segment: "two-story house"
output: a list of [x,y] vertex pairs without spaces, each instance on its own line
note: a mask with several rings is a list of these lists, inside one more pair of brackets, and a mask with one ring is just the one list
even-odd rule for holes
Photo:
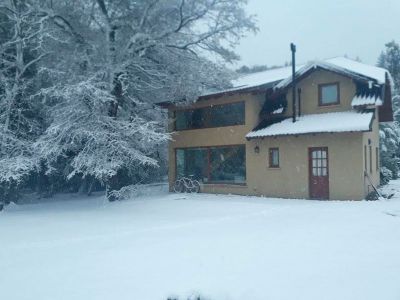
[[281,68],[253,74],[238,79],[232,89],[201,96],[194,104],[184,107],[166,103],[160,104],[169,109],[172,139],[169,145],[169,181],[171,188],[178,177],[192,175],[202,182],[202,192],[227,194],[258,195],[273,197],[323,199],[363,199],[379,182],[379,122],[389,122],[393,120],[391,97],[391,77],[387,70],[339,57],[298,67],[295,83],[295,105],[292,104],[292,84],[291,68]]

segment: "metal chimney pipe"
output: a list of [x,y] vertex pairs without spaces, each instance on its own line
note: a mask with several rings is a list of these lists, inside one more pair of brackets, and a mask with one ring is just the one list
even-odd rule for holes
[[295,66],[295,61],[296,45],[293,43],[291,43],[290,46],[292,54],[292,106],[293,114],[292,112],[293,119],[293,123],[296,122],[296,84],[295,71],[296,73]]

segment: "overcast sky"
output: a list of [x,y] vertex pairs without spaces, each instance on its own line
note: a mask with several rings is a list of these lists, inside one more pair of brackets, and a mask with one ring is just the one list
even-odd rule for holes
[[252,35],[243,39],[237,51],[242,58],[241,64],[265,64],[269,65],[280,64],[290,60],[290,42],[295,42],[297,46],[297,58],[299,63],[304,63],[310,60],[328,58],[346,54],[350,57],[354,58],[358,56],[365,63],[374,64],[385,43],[394,39],[400,43],[400,0],[249,0],[248,11],[257,15],[259,30],[257,35]]

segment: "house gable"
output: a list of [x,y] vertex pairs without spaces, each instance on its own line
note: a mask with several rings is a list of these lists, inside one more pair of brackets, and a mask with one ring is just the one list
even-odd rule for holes
[[[329,71],[317,68],[319,69],[314,69],[309,73],[298,81],[296,85],[296,92],[300,91],[300,103],[297,103],[297,108],[300,109],[300,115],[326,113],[331,112],[348,111],[352,109],[351,103],[356,93],[356,85],[353,79],[347,76],[339,74],[336,72]],[[336,84],[338,87],[339,100],[337,104],[331,105],[321,105],[319,99],[321,86],[329,84]],[[287,102],[291,104],[292,94],[292,90],[287,88],[286,96]],[[292,106],[288,105],[286,112],[286,116],[288,117],[292,116]],[[297,102],[299,102],[298,96],[296,97]]]

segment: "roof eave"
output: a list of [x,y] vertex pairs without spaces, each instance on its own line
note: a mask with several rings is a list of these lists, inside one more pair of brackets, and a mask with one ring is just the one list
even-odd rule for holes
[[[278,82],[274,81],[276,82],[264,84],[252,87],[246,87],[233,90],[219,92],[205,95],[202,95],[197,98],[196,102],[219,98],[229,96],[245,94],[261,94],[269,92],[273,92],[273,86]],[[159,102],[154,104],[163,108],[167,109],[169,108],[176,105],[177,104],[171,101],[165,101],[163,102]]]
[[234,90],[218,92],[200,96],[197,100],[197,101],[210,100],[208,99],[218,98],[226,96],[230,96],[238,94],[238,95],[243,94],[257,94],[264,93],[268,91],[273,91],[273,86],[277,83],[275,82],[273,83],[269,83],[256,86],[240,88]]

